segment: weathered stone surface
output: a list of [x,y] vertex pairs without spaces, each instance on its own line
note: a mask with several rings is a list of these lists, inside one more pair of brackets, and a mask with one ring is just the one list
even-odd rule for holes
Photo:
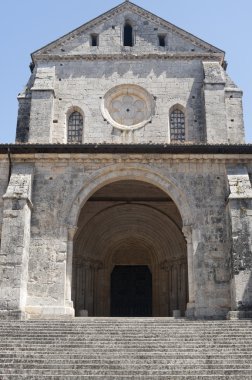
[[[152,315],[157,316],[170,316],[178,310],[185,316],[197,318],[225,318],[230,310],[248,315],[252,308],[251,253],[252,221],[251,155],[195,154],[124,153],[120,154],[86,153],[30,153],[15,154],[0,158],[0,207],[1,241],[0,268],[0,315],[4,317],[59,318],[86,313],[90,316],[109,316],[111,312],[111,275],[115,266],[147,266],[151,274],[152,288]],[[19,96],[20,103],[17,130],[17,142],[42,143],[67,143],[68,135],[79,131],[80,118],[74,119],[70,129],[68,119],[72,112],[80,114],[83,121],[82,143],[102,143],[169,144],[176,134],[176,143],[244,143],[244,133],[241,98],[242,93],[228,76],[224,68],[224,52],[130,3],[126,2],[111,11],[32,54],[34,69],[27,86]],[[133,31],[132,46],[122,46],[125,22],[130,23]],[[98,34],[96,46],[91,46],[92,34]],[[164,36],[165,46],[159,46],[159,35]]]
[[[71,112],[78,109],[84,117],[83,143],[123,143],[127,142],[138,143],[170,143],[170,113],[174,106],[179,105],[186,114],[186,141],[215,143],[219,142],[244,143],[243,121],[241,99],[242,93],[230,80],[221,66],[224,56],[222,51],[171,25],[131,4],[124,4],[116,14],[112,12],[104,21],[103,16],[93,24],[84,26],[77,31],[34,53],[33,58],[36,64],[25,93],[20,100],[20,111],[17,141],[25,141],[29,127],[29,142],[54,143],[67,143],[67,120]],[[141,128],[129,132],[117,129],[101,111],[103,96],[115,86],[129,84],[138,85],[147,90],[154,98],[155,111],[150,124],[143,124]],[[134,28],[134,41],[132,47],[122,46],[123,26],[128,18]],[[99,46],[90,46],[90,36],[95,33],[99,35]],[[24,99],[29,99],[30,105],[30,122],[24,122],[25,116],[29,111],[24,105]],[[159,35],[166,35],[166,47],[159,46]],[[216,55],[206,62],[208,52]]]

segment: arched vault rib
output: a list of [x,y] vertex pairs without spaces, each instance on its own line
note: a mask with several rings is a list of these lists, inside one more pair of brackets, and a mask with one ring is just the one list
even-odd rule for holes
[[170,196],[178,208],[183,221],[183,225],[191,225],[193,222],[187,198],[183,191],[175,181],[162,175],[162,174],[147,167],[143,167],[137,164],[124,165],[120,164],[116,165],[110,165],[94,173],[85,183],[80,191],[76,195],[70,207],[67,211],[66,223],[70,226],[77,226],[79,216],[82,209],[87,200],[97,191],[108,184],[124,180],[133,180],[146,182],[155,186]]
[[168,216],[155,209],[145,205],[133,204],[120,204],[120,205],[108,208],[93,217],[91,221],[79,233],[76,242],[77,256],[84,256],[102,259],[106,252],[114,250],[113,246],[124,240],[135,238],[139,241],[144,241],[156,251],[159,255],[159,261],[184,253],[186,249],[185,241],[181,232]]
[[[172,311],[179,308],[183,314],[186,308],[187,296],[187,267],[186,242],[182,232],[182,222],[179,211],[168,195],[169,191],[164,193],[153,186],[150,180],[147,186],[144,178],[129,180],[128,173],[123,181],[109,179],[108,184],[94,194],[79,214],[78,231],[74,238],[73,283],[73,297],[76,310],[88,310],[89,315],[110,315],[110,296],[111,274],[115,265],[138,266],[148,266],[151,272],[153,282],[152,291],[154,316],[172,315]],[[81,203],[80,197],[77,203]]]

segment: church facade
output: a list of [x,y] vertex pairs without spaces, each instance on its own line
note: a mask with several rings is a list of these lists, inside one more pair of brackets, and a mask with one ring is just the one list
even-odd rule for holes
[[252,254],[251,250],[252,228],[252,148],[245,144],[242,105],[242,92],[228,76],[223,51],[130,2],[126,1],[102,15],[33,53],[30,78],[23,92],[18,95],[19,105],[16,144],[0,145],[0,220],[1,240],[0,263],[0,318],[67,318],[82,316],[152,316],[157,317],[186,316],[192,318],[240,318],[250,316],[252,311]]

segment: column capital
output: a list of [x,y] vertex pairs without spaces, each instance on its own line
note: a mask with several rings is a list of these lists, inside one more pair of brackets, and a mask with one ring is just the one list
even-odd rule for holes
[[78,227],[76,226],[69,226],[67,227],[68,235],[68,239],[69,241],[73,241],[75,235],[78,229]]
[[192,243],[192,226],[190,225],[185,225],[187,226],[183,226],[182,231],[185,238],[188,244],[191,243]]

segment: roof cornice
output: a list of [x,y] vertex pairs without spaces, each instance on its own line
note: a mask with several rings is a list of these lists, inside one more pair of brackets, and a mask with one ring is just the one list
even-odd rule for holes
[[216,157],[223,155],[237,155],[241,158],[252,159],[252,144],[237,144],[233,145],[227,144],[187,144],[180,143],[176,144],[0,144],[0,155],[11,154],[19,155],[28,154],[90,154],[169,154],[181,156],[184,155],[213,155]]

